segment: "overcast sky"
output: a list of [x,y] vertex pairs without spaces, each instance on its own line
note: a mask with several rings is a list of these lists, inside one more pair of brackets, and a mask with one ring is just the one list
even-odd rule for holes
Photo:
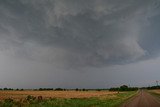
[[106,88],[119,86],[124,84],[132,86],[147,86],[156,84],[156,80],[160,81],[160,0],[0,0],[0,87],[23,88],[57,87],[66,88]]

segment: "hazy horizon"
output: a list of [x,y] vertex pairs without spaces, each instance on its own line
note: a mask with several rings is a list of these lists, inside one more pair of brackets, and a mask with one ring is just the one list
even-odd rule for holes
[[0,88],[6,87],[17,88],[46,88],[50,87],[55,88],[59,87],[64,88],[106,88],[119,86],[124,84],[134,86],[142,87],[156,84],[156,81],[160,81],[160,4],[160,0],[0,0],[0,77]]

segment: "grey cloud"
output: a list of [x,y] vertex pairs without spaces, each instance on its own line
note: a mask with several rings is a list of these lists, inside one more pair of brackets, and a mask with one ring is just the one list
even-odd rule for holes
[[152,81],[158,80],[159,76],[159,65],[160,61],[159,57],[160,53],[160,29],[160,0],[0,0],[0,87],[27,88],[54,87],[75,88],[108,88],[112,86],[118,86],[124,84],[136,86],[147,86]]
[[127,63],[138,60],[146,56],[146,52],[148,51],[148,48],[142,47],[144,42],[140,40],[143,29],[147,26],[149,26],[145,24],[150,22],[149,18],[153,17],[155,13],[157,16],[157,7],[159,3],[159,0],[152,1],[150,0],[143,0],[139,1],[133,0],[116,1],[106,0],[92,0],[94,1],[86,0],[77,1],[71,0],[68,1],[64,0],[53,0],[55,1],[47,0],[41,0],[37,2],[36,0],[29,1],[24,0],[8,1],[0,1],[2,2],[0,6],[1,8],[0,13],[3,14],[0,18],[1,23],[0,26],[1,40],[7,42],[5,43],[1,42],[2,46],[8,44],[7,49],[13,49],[15,55],[29,58],[31,59],[53,63],[60,62],[57,64],[71,67],[94,66],[101,66],[113,64],[122,64]]

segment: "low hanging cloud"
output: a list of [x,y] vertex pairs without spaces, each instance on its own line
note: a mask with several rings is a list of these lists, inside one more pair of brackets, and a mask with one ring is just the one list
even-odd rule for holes
[[69,67],[97,66],[104,66],[109,65],[131,63],[129,62],[138,61],[146,57],[149,58],[149,56],[147,56],[149,49],[145,47],[144,33],[144,29],[148,29],[152,22],[151,23],[152,18],[159,15],[159,11],[160,1],[158,0],[150,1],[152,0],[125,0],[121,1],[105,0],[81,0],[79,1],[71,0],[17,0],[13,1],[5,0],[1,0],[0,3],[0,48],[2,53],[7,55],[11,55],[15,57],[21,57],[42,62],[48,62],[46,63],[56,64],[60,66]]

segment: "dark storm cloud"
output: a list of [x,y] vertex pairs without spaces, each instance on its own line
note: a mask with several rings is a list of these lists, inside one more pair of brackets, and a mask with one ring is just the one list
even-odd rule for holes
[[[157,22],[159,22],[158,18],[159,18],[160,2],[159,0],[140,0],[113,0],[81,0],[77,1],[73,0],[16,0],[12,1],[8,0],[1,0],[0,3],[0,48],[5,52],[13,54],[18,57],[23,57],[39,61],[43,61],[51,63],[56,63],[61,66],[73,67],[92,66],[101,66],[113,64],[121,64],[128,63],[139,60],[145,58],[145,59],[155,55],[154,51],[159,49],[159,43],[158,39],[155,44],[157,46],[152,51],[149,47],[153,47],[151,41],[149,45],[147,44],[151,37],[152,38],[159,38],[159,30],[154,30],[158,25],[154,26],[154,20],[157,16]],[[144,29],[148,29],[155,32],[154,37],[148,33],[148,36],[144,30]]]

